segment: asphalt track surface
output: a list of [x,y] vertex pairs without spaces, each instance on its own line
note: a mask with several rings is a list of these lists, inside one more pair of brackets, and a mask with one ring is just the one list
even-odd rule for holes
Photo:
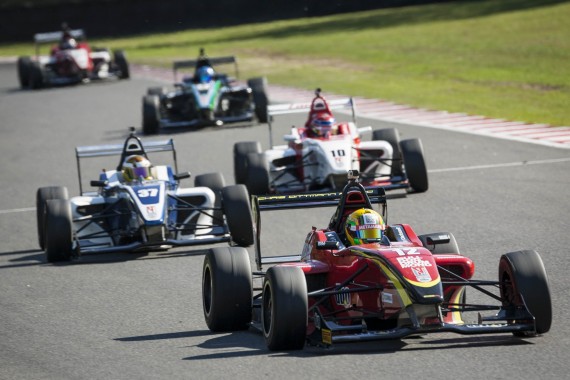
[[[480,336],[463,336],[445,333],[398,341],[343,345],[329,350],[314,348],[290,352],[268,352],[261,335],[253,330],[226,334],[211,334],[204,323],[201,302],[201,269],[206,246],[140,256],[129,254],[83,256],[77,263],[48,265],[38,247],[34,204],[36,188],[49,185],[67,185],[72,196],[78,193],[74,146],[122,142],[130,125],[141,127],[141,98],[147,87],[160,83],[136,77],[129,81],[33,91],[19,90],[14,64],[0,64],[0,146],[1,150],[0,235],[0,379],[205,379],[286,378],[483,379],[558,379],[567,377],[570,328],[567,323],[570,228],[570,157],[569,150],[422,127],[396,124],[403,137],[421,137],[429,171],[430,191],[389,201],[389,223],[408,223],[419,233],[450,231],[455,235],[462,253],[475,261],[477,278],[495,279],[500,255],[513,250],[534,249],[541,253],[549,277],[554,309],[552,331],[538,338],[520,339],[507,334]],[[175,138],[180,170],[196,174],[219,171],[233,184],[231,147],[235,141],[258,140],[267,148],[268,134],[266,125],[212,128],[172,133],[155,138]],[[262,215],[263,250],[267,253],[298,253],[311,226],[323,227],[329,221],[332,208],[292,212],[284,211]],[[361,118],[360,124],[386,128],[389,124]],[[471,290],[467,297],[476,301],[479,296]],[[95,178],[100,167],[84,175]],[[284,121],[285,128],[302,119]]]

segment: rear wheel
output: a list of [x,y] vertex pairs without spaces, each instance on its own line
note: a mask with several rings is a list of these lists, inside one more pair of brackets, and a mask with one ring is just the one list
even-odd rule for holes
[[249,153],[260,153],[262,152],[260,143],[256,141],[249,141],[247,142],[239,142],[234,144],[233,152],[234,156],[234,176],[236,184],[245,184],[247,177],[247,157]]
[[269,193],[270,188],[269,184],[270,180],[269,175],[269,166],[264,153],[249,153],[247,157],[247,178],[245,183],[248,190],[252,195],[261,195]]
[[246,247],[252,245],[254,240],[253,221],[248,191],[244,185],[239,184],[225,187],[222,190],[222,202],[223,210],[225,214],[229,230],[233,241],[241,247]]
[[248,86],[252,89],[252,93],[255,106],[255,113],[257,118],[260,123],[268,123],[268,118],[267,107],[269,103],[267,92],[267,80],[264,76],[259,78],[253,78],[248,80]]
[[26,56],[18,57],[17,65],[18,71],[18,76],[21,88],[24,89],[29,87],[31,66],[32,62],[30,58]]
[[424,192],[428,190],[428,179],[427,170],[423,154],[423,148],[420,139],[407,139],[400,142],[406,173],[411,187],[415,192]]
[[248,253],[246,249],[239,247],[222,247],[210,249],[205,256],[203,267],[202,284],[203,311],[207,326],[213,332],[231,331],[247,329],[251,321],[252,309],[252,276]]
[[69,200],[61,199],[54,199],[46,201],[46,217],[45,240],[45,249],[46,257],[48,262],[54,262],[67,261],[71,260],[73,240],[72,221],[71,205]]
[[211,189],[214,193],[216,197],[214,205],[215,209],[213,210],[214,224],[217,225],[223,225],[223,221],[222,198],[222,190],[225,186],[225,182],[222,173],[207,173],[195,177],[195,187],[206,187]]
[[147,95],[143,97],[143,133],[147,135],[157,134],[159,130],[160,110],[160,101],[158,96],[152,95]]
[[[543,334],[550,330],[552,318],[552,308],[551,299],[548,281],[544,265],[538,253],[532,250],[519,251],[513,252],[502,255],[499,265],[499,275],[500,291],[503,307],[507,308],[512,307],[519,308],[525,305],[528,310],[535,318],[536,330],[536,334]],[[533,333],[523,332],[517,332],[513,335],[520,336],[525,336],[534,335]]]
[[36,193],[36,209],[37,225],[38,239],[39,245],[42,250],[45,249],[45,234],[46,212],[46,205],[48,200],[57,199],[69,199],[67,187],[55,186],[51,186],[49,187],[43,187],[38,189]]
[[308,301],[306,280],[303,272],[300,268],[293,266],[275,266],[268,269],[264,279],[262,298],[262,320],[263,332],[267,347],[271,350],[298,350],[303,348],[305,344],[308,315]]
[[114,59],[115,63],[119,70],[118,78],[122,79],[129,79],[130,77],[130,73],[129,66],[127,61],[126,56],[123,50],[116,50],[118,51],[114,51]]
[[387,128],[385,129],[374,130],[372,138],[373,141],[385,141],[389,143],[393,149],[393,153],[391,165],[391,176],[403,176],[403,171],[402,154],[400,148],[400,142],[399,133],[397,129],[393,128]]

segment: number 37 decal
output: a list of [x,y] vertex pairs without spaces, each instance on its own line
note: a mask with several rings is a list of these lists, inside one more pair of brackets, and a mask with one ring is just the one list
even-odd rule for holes
[[158,195],[159,188],[151,188],[149,189],[139,189],[137,192],[138,197],[143,198],[150,197],[154,197]]

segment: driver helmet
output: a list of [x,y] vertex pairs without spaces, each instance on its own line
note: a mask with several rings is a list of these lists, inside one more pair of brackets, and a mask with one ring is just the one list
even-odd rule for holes
[[351,213],[347,218],[345,224],[345,233],[350,245],[357,245],[377,242],[381,242],[385,225],[380,214],[373,210],[366,208],[362,208]]
[[208,66],[203,66],[198,69],[197,74],[198,81],[201,83],[207,83],[211,81],[213,79],[214,75],[214,71],[212,67]]
[[61,41],[60,48],[65,50],[68,49],[74,49],[77,47],[77,43],[75,39],[70,37],[69,38],[65,38],[65,39]]
[[152,165],[148,159],[141,155],[131,155],[126,158],[122,165],[123,173],[125,180],[130,181],[128,182],[143,179],[148,180],[152,179],[151,173],[151,169]]
[[326,137],[330,133],[335,122],[334,117],[330,113],[326,112],[320,112],[315,114],[310,124],[310,129],[316,137]]

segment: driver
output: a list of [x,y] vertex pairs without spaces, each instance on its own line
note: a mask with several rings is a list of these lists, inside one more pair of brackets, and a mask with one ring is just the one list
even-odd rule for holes
[[334,117],[328,112],[317,112],[309,122],[307,130],[307,137],[315,137],[326,138],[330,135],[336,134],[336,130],[335,121]]
[[71,33],[71,29],[68,25],[64,23],[62,26],[62,36],[60,41],[59,44],[60,49],[64,50],[77,48],[77,43],[76,41],[73,37]]
[[386,243],[387,239],[384,234],[385,224],[380,214],[373,210],[366,208],[362,208],[351,213],[347,218],[345,222],[344,232],[349,245],[358,245],[372,243]]
[[208,83],[214,78],[215,74],[215,73],[212,67],[208,66],[202,66],[196,70],[195,79],[197,83]]
[[148,159],[141,155],[131,155],[126,158],[122,165],[122,170],[124,179],[128,182],[144,180],[152,180],[151,170],[152,166]]

